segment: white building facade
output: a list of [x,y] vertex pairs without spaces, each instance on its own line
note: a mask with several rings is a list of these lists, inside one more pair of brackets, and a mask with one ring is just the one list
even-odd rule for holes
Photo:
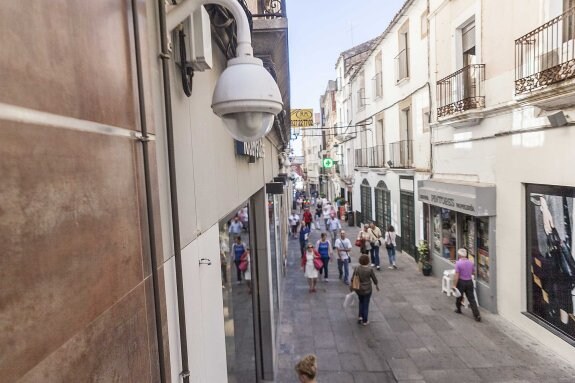
[[433,179],[420,182],[419,200],[424,203],[425,238],[429,238],[435,274],[452,267],[455,249],[466,247],[476,263],[476,281],[480,304],[504,317],[557,352],[568,361],[575,363],[575,259],[573,255],[575,175],[569,165],[573,160],[572,145],[575,140],[575,129],[572,124],[575,85],[571,68],[574,57],[574,2],[565,0],[527,1],[437,1],[430,1],[428,21],[430,26],[430,57],[432,89],[435,105],[432,125]]

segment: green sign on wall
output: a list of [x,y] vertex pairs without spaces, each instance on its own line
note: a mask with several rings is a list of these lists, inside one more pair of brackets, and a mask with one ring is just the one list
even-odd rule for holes
[[323,167],[326,168],[331,168],[333,165],[333,160],[330,158],[324,158],[323,161]]

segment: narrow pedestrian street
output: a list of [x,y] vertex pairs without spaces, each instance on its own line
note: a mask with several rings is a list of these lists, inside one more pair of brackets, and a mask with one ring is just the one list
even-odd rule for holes
[[[373,293],[369,314],[370,325],[364,327],[357,324],[357,305],[347,309],[343,309],[344,298],[349,288],[339,281],[336,262],[331,260],[329,282],[319,279],[317,293],[308,293],[307,283],[300,269],[299,244],[298,239],[290,239],[287,273],[283,290],[283,303],[280,320],[279,337],[279,370],[277,382],[293,382],[297,380],[293,367],[302,356],[312,352],[318,357],[319,382],[344,383],[426,382],[430,383],[473,382],[574,382],[575,369],[559,359],[542,345],[500,317],[481,308],[482,323],[474,322],[470,308],[463,308],[463,316],[454,312],[454,298],[441,293],[441,280],[436,277],[424,277],[410,256],[398,255],[398,270],[387,270],[387,257],[383,248],[381,256],[382,268],[377,274],[381,290]],[[352,242],[358,234],[358,228],[343,226]],[[354,247],[351,267],[357,266],[359,251]],[[321,231],[313,230],[310,239],[314,244]]]

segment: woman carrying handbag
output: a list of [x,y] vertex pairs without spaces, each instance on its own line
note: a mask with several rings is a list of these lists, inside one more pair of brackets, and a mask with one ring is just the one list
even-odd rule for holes
[[320,255],[314,248],[313,244],[307,243],[306,250],[302,256],[301,261],[301,267],[304,272],[304,274],[308,281],[309,287],[309,293],[316,292],[316,285],[319,272],[318,270],[322,268],[323,266]]
[[376,288],[379,292],[378,281],[372,268],[369,267],[370,259],[368,255],[362,254],[359,259],[360,266],[355,267],[352,278],[351,290],[357,293],[359,301],[358,323],[365,326],[369,323],[368,318],[370,300],[372,293],[372,281]]

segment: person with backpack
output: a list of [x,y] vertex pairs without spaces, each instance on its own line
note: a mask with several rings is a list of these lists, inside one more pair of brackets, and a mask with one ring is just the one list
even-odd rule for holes
[[389,269],[397,269],[396,262],[396,236],[394,227],[391,225],[389,225],[385,234],[385,246],[388,254],[389,264],[390,264]]

